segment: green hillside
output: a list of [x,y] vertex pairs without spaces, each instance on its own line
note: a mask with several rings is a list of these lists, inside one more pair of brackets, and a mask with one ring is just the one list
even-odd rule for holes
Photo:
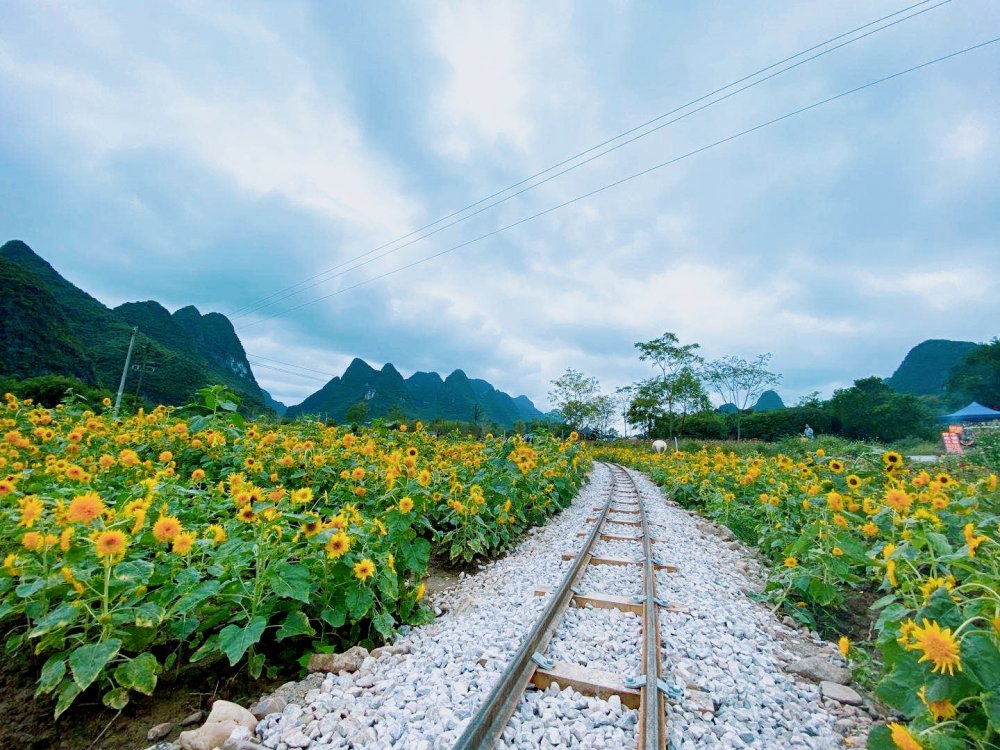
[[341,377],[333,379],[298,405],[288,407],[286,416],[316,415],[340,421],[346,420],[347,409],[362,402],[368,405],[368,418],[386,417],[398,411],[410,418],[425,420],[489,421],[509,427],[519,420],[538,419],[544,417],[524,395],[515,399],[483,380],[469,379],[462,370],[456,370],[444,380],[435,372],[417,372],[405,380],[391,363],[377,371],[360,359],[354,359]]
[[911,349],[891,377],[886,380],[887,384],[899,393],[919,395],[943,395],[952,369],[974,350],[978,348],[978,344],[972,342],[944,340],[926,340]]
[[211,383],[224,383],[240,392],[246,406],[253,410],[263,410],[263,397],[245,359],[226,367],[210,351],[226,352],[225,362],[242,347],[227,319],[224,325],[212,318],[198,339],[156,302],[128,303],[113,311],[62,277],[53,267],[22,242],[14,240],[0,246],[0,271],[4,292],[0,306],[0,374],[27,377],[52,373],[73,375],[90,384],[112,391],[117,388],[134,326],[140,327],[125,390],[153,403],[181,404],[190,400],[197,389]]

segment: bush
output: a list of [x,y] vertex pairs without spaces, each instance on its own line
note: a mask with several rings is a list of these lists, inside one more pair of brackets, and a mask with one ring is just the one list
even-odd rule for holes
[[103,398],[113,396],[110,392],[92,387],[73,377],[57,375],[46,375],[22,380],[10,378],[0,378],[0,394],[9,392],[21,399],[30,399],[39,405],[52,408],[66,399],[67,395],[71,392],[81,397],[92,405],[99,403]]

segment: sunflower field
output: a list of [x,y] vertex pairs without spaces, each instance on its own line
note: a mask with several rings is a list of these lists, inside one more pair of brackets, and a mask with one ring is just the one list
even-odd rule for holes
[[[772,567],[766,596],[808,626],[836,621],[867,594],[873,619],[870,645],[879,651],[876,695],[899,715],[899,720],[876,728],[868,739],[870,748],[957,750],[961,748],[996,748],[1000,742],[1000,501],[997,475],[980,466],[955,464],[950,472],[910,466],[900,454],[857,445],[851,456],[827,455],[823,448],[808,450],[806,442],[796,455],[739,455],[719,448],[653,455],[645,448],[604,447],[593,455],[645,471],[681,504],[730,526],[744,541],[757,545]],[[842,637],[840,646],[845,655],[865,659],[859,648]]]
[[588,467],[575,442],[539,437],[531,446],[517,438],[438,438],[419,425],[352,431],[316,423],[274,425],[203,416],[186,419],[173,409],[161,407],[118,421],[84,405],[41,408],[6,394],[0,417],[0,614],[8,653],[25,655],[39,663],[38,694],[55,694],[57,717],[85,690],[98,691],[107,707],[121,709],[134,691],[151,695],[162,672],[182,662],[227,661],[257,678],[274,654],[332,644],[368,642],[388,637],[397,625],[424,622],[432,615],[423,600],[430,554],[467,560],[496,553],[570,502]]

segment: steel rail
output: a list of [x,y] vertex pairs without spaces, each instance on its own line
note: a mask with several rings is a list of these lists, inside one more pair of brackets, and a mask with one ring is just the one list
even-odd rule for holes
[[555,631],[564,611],[572,600],[574,584],[586,566],[592,548],[600,533],[615,494],[616,478],[612,470],[612,484],[603,508],[593,527],[542,616],[524,639],[521,646],[506,669],[471,719],[454,746],[454,750],[488,750],[494,747],[511,717],[517,708],[536,668],[533,655],[544,650]]
[[659,688],[661,669],[660,632],[659,630],[653,543],[647,512],[634,478],[627,470],[623,469],[635,489],[639,504],[644,556],[644,576],[645,592],[643,634],[643,658],[645,681],[640,702],[640,729],[639,748],[659,750],[665,746],[665,739],[662,735],[665,728],[664,698]]

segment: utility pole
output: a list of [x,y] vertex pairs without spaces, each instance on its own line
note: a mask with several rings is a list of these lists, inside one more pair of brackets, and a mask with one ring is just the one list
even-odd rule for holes
[[134,326],[133,329],[122,374],[115,401],[113,412],[113,419],[117,420],[118,416],[120,403],[126,381],[129,366],[135,341],[138,331],[138,326]]

